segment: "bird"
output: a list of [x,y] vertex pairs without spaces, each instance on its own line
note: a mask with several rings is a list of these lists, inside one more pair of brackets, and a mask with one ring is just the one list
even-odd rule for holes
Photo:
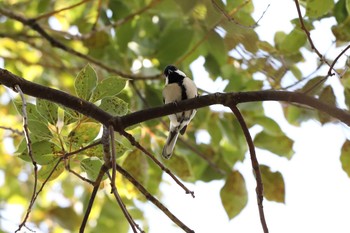
[[[165,82],[165,86],[162,93],[164,105],[165,104],[182,101],[183,100],[194,98],[198,96],[197,88],[195,84],[191,79],[186,76],[186,74],[173,65],[168,65],[164,70]],[[169,133],[165,144],[162,153],[162,157],[169,160],[172,155],[179,133],[182,135],[185,133],[187,126],[196,114],[196,110],[194,109],[169,115],[170,122]]]

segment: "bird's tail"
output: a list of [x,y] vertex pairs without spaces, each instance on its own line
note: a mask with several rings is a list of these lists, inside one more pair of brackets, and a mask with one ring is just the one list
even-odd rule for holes
[[178,129],[176,128],[170,130],[168,137],[163,149],[162,154],[163,158],[168,159],[170,158],[174,149],[179,133]]

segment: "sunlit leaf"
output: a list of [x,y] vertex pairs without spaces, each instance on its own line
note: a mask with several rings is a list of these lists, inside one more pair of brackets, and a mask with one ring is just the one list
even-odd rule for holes
[[[81,168],[86,172],[89,179],[93,181],[95,181],[97,178],[101,168],[103,164],[102,160],[96,157],[90,157],[92,158],[87,158],[82,160],[80,164]],[[108,177],[106,176],[105,175],[103,179],[105,179]]]
[[49,215],[53,220],[53,221],[57,223],[64,228],[70,231],[74,231],[78,229],[80,225],[81,219],[81,218],[75,211],[73,207],[58,207],[58,206],[50,209],[48,213]]
[[289,54],[298,52],[300,48],[304,45],[307,39],[305,33],[302,31],[298,29],[294,29],[293,31],[289,33],[279,45],[280,50],[285,54]]
[[125,115],[128,111],[128,105],[126,102],[119,98],[114,96],[115,97],[107,97],[103,98],[99,107],[103,110],[111,114],[116,116],[120,116]]
[[225,210],[230,220],[231,219],[232,219],[239,214],[246,205],[248,201],[248,199],[245,181],[242,175],[237,171],[234,171],[229,174],[228,175],[225,184],[221,190],[220,193],[221,200]]
[[126,170],[139,182],[145,186],[147,182],[149,177],[147,172],[149,166],[148,161],[145,155],[140,153],[140,152],[135,150],[127,155],[127,156],[123,162],[122,167]]
[[160,41],[158,47],[158,51],[157,56],[160,61],[162,61],[163,64],[167,64],[174,63],[175,60],[186,52],[189,47],[191,41],[193,36],[193,30],[185,28],[180,28],[178,29],[174,29],[170,30],[170,29],[160,36]]
[[[43,121],[43,123],[48,121],[47,120],[47,119],[42,116],[41,115],[38,111],[36,105],[35,105],[31,103],[26,103],[26,110],[27,116],[29,120]],[[19,114],[21,114],[23,117],[23,113],[22,109],[23,103],[20,101],[14,101],[15,106]]]
[[[60,148],[56,146],[56,145],[48,141],[40,141],[32,144],[32,154],[34,159],[38,164],[43,165],[51,163],[59,157]],[[26,150],[20,154],[19,157],[20,158],[28,162],[31,162],[31,159],[27,150]]]
[[91,95],[97,84],[97,78],[95,70],[88,64],[79,72],[75,80],[75,89],[77,96],[85,100],[90,100]]
[[65,168],[63,162],[60,162],[56,168],[55,167],[57,163],[59,160],[57,159],[52,162],[46,165],[43,165],[38,172],[38,180],[42,182],[43,182],[46,180],[51,181],[57,178],[61,175]]
[[289,105],[284,107],[284,114],[287,120],[290,124],[298,126],[303,122],[316,117],[317,115],[317,113],[315,111],[307,109],[308,108],[298,107],[293,105]]
[[350,12],[350,4],[349,0],[340,0],[335,4],[334,11],[334,15],[338,23],[340,23],[344,21],[346,19]]
[[115,200],[115,199],[108,198],[104,198],[103,202],[101,205],[100,212],[98,213],[98,217],[96,221],[96,226],[92,227],[91,231],[90,232],[92,233],[109,232],[112,230],[119,233],[127,233],[129,229],[129,225],[120,207]]
[[272,172],[270,168],[269,167],[264,165],[260,165],[260,170],[264,187],[264,196],[267,200],[279,202],[284,203],[285,201],[285,187],[283,178],[281,173],[279,172]]
[[265,149],[280,156],[286,157],[286,158],[290,159],[294,153],[293,149],[292,148],[294,143],[291,139],[284,135],[277,136],[273,136],[263,131],[262,131],[255,136],[254,141],[254,145],[262,149]]
[[91,122],[83,122],[78,125],[74,130],[69,133],[68,138],[69,142],[74,144],[75,145],[80,146],[83,144],[89,143],[93,141],[97,136],[100,131],[101,125],[97,123]]
[[108,97],[116,95],[122,90],[123,90],[126,84],[126,80],[116,76],[115,76],[108,78],[101,81],[96,87],[93,92],[93,96],[92,97],[91,102],[94,102],[101,99],[105,97]]
[[342,165],[342,169],[346,172],[349,177],[350,177],[350,141],[348,140],[346,140],[343,145],[341,149],[341,153],[340,160]]
[[48,127],[47,123],[46,123],[42,121],[28,119],[28,127],[31,133],[31,137],[44,140],[51,139],[52,137],[52,135]]
[[258,124],[264,127],[264,131],[269,134],[273,136],[278,136],[282,135],[282,131],[279,125],[273,119],[263,116],[262,117],[258,117],[254,118],[254,123]]
[[185,156],[181,155],[176,155],[174,156],[173,156],[167,161],[165,163],[167,166],[172,172],[183,180],[186,181],[192,181],[193,177],[193,173],[191,167],[188,160]]
[[41,99],[37,99],[36,104],[37,111],[38,111],[40,115],[41,115],[50,123],[54,125],[56,125],[58,118],[58,108],[57,104],[54,103],[47,100]]
[[323,77],[321,76],[317,76],[311,79],[302,87],[301,92],[310,95],[318,95],[323,88],[324,86],[324,82],[327,80]]
[[306,11],[306,15],[310,17],[311,18],[317,18],[322,16],[329,12],[333,9],[334,5],[334,1],[332,0],[307,0]]
[[[336,105],[336,98],[333,90],[331,86],[326,86],[322,91],[319,97],[319,99],[323,102],[335,107]],[[318,112],[319,119],[322,124],[323,124],[330,121],[331,119],[332,118],[328,115],[322,112]]]

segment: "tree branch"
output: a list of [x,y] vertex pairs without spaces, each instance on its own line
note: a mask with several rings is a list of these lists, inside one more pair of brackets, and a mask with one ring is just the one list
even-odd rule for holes
[[183,223],[174,215],[158,200],[143,187],[135,178],[130,175],[127,171],[117,164],[116,167],[117,171],[120,173],[134,185],[146,198],[148,200],[154,204],[156,206],[170,219],[177,225],[186,232],[189,233],[194,233],[194,231],[192,230]]
[[337,72],[338,71],[334,70],[334,64],[331,65],[319,51],[314,44],[309,31],[308,30],[305,25],[304,22],[301,12],[299,2],[298,0],[294,0],[296,7],[300,23],[301,27],[301,28],[305,33],[310,44],[312,51],[313,49],[322,62],[326,63],[330,68],[330,69],[328,72],[327,76],[333,76],[334,74],[335,73],[331,73],[332,68],[337,74]]
[[29,216],[35,201],[35,198],[38,180],[38,168],[37,163],[34,158],[32,146],[32,142],[30,138],[28,127],[27,105],[27,103],[23,93],[19,85],[15,85],[14,88],[17,92],[19,92],[22,102],[23,125],[25,140],[26,138],[26,142],[28,153],[28,154],[33,165],[34,171],[34,182],[32,196],[24,218],[22,222],[19,226],[16,232],[20,231],[23,226],[25,225],[27,220]]
[[235,104],[231,104],[229,107],[235,115],[237,119],[240,124],[246,139],[249,148],[252,166],[253,169],[255,174],[256,182],[257,186],[256,189],[257,199],[259,211],[260,219],[264,232],[265,233],[269,233],[268,229],[263,208],[263,184],[259,166],[259,162],[258,162],[253,141],[248,128],[242,115],[239,110]]
[[15,85],[19,85],[24,94],[52,101],[65,106],[94,119],[107,126],[112,123],[115,130],[119,132],[130,126],[146,121],[175,113],[193,109],[201,108],[216,104],[229,105],[234,100],[236,104],[250,102],[273,101],[283,101],[291,103],[295,103],[307,106],[323,112],[333,117],[350,126],[350,113],[346,111],[325,103],[311,96],[299,92],[279,91],[270,90],[266,91],[235,92],[227,93],[216,93],[182,101],[175,104],[173,103],[134,112],[121,117],[114,117],[108,113],[102,110],[94,104],[64,92],[47,87],[28,81],[5,70],[0,68],[0,83],[12,89]]

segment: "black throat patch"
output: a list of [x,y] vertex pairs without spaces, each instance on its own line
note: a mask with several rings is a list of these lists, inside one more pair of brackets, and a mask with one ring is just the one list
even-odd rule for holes
[[184,77],[175,72],[173,72],[169,74],[168,79],[168,84],[175,83],[176,83],[180,86],[181,90],[181,98],[182,100],[186,100],[187,99],[187,95],[185,86],[183,84]]

